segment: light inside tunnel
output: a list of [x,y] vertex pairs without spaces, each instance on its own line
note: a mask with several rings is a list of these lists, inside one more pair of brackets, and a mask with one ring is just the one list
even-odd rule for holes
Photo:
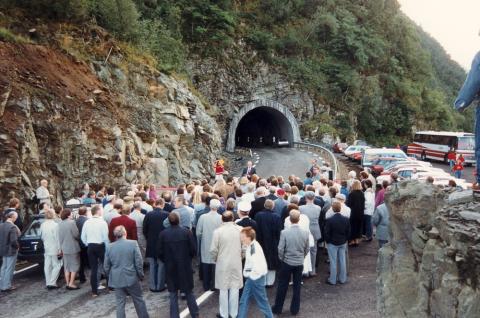
[[246,147],[260,147],[277,145],[279,140],[284,140],[288,141],[289,145],[293,145],[294,138],[292,126],[286,117],[279,111],[270,107],[258,107],[245,114],[240,121],[236,130],[235,139],[237,146]]

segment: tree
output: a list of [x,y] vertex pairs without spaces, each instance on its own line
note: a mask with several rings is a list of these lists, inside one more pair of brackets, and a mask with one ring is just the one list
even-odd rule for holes
[[121,38],[133,41],[138,33],[139,21],[138,23],[139,14],[132,0],[98,0],[97,4],[96,11],[100,24]]

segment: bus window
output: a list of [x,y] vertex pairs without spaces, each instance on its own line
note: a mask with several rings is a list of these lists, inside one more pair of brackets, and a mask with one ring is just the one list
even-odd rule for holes
[[474,150],[475,148],[475,141],[474,136],[467,136],[465,137],[458,137],[458,150]]

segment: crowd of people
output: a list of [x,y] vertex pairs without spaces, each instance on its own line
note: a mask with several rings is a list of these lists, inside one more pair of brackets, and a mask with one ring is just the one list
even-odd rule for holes
[[[219,317],[247,317],[249,304],[253,298],[261,312],[267,317],[282,313],[288,287],[292,284],[293,294],[289,310],[294,316],[300,312],[302,280],[318,275],[319,248],[328,252],[329,273],[325,273],[326,283],[331,285],[344,284],[348,281],[347,265],[347,250],[372,241],[374,225],[380,247],[388,242],[388,210],[384,203],[384,195],[389,182],[378,185],[370,173],[363,171],[358,175],[352,170],[346,180],[338,183],[328,179],[316,162],[312,162],[304,178],[291,175],[286,178],[280,176],[260,177],[250,161],[239,178],[217,174],[215,180],[194,180],[175,189],[160,189],[153,185],[134,185],[124,193],[118,193],[115,188],[101,186],[94,192],[86,183],[75,197],[68,201],[65,208],[53,209],[47,180],[42,180],[36,194],[39,203],[39,212],[45,219],[40,228],[44,249],[45,284],[47,289],[57,289],[60,272],[63,266],[66,290],[76,290],[87,281],[86,271],[90,270],[89,280],[92,297],[98,297],[101,290],[115,290],[117,305],[117,317],[125,317],[125,306],[127,294],[132,297],[138,317],[149,317],[142,293],[140,281],[144,279],[144,268],[148,263],[148,287],[153,294],[168,290],[170,298],[170,317],[179,317],[178,296],[186,299],[191,316],[199,318],[199,308],[194,295],[194,274],[198,273],[204,291],[219,290]],[[0,255],[4,258],[0,275],[0,289],[5,292],[14,290],[12,282],[18,248],[21,223],[17,213],[19,199],[12,199],[0,227]],[[265,288],[273,288],[276,282],[275,302],[271,307]]]

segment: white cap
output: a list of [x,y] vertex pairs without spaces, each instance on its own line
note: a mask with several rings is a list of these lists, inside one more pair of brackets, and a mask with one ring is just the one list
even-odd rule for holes
[[251,203],[247,201],[241,201],[238,203],[237,210],[243,212],[248,212],[250,211],[252,207],[251,208]]

